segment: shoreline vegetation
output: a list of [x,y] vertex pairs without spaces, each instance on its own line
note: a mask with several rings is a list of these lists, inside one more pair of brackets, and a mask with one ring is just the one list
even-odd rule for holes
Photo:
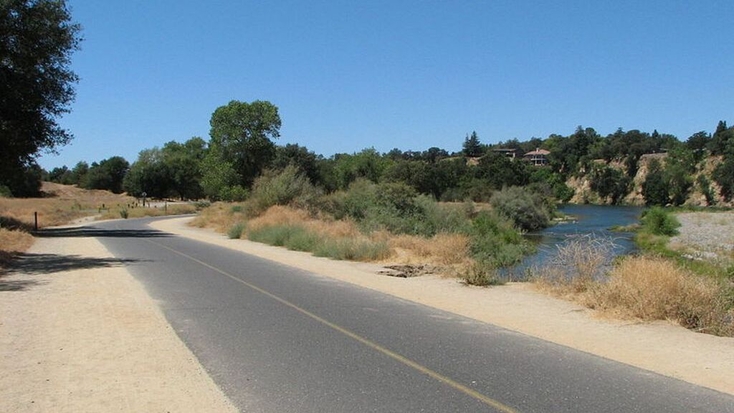
[[[32,210],[41,211],[44,226],[67,224],[76,219],[92,215],[105,219],[132,217],[200,212],[191,225],[215,229],[233,239],[242,238],[334,259],[376,262],[394,269],[393,275],[406,277],[428,274],[459,278],[467,284],[478,286],[499,285],[506,282],[496,270],[514,264],[533,251],[533,245],[523,237],[523,233],[574,218],[559,216],[551,200],[514,186],[497,191],[487,204],[438,202],[399,183],[377,184],[359,179],[346,190],[324,195],[293,167],[277,172],[266,173],[257,178],[246,201],[168,205],[157,208],[133,208],[135,199],[102,191],[87,191],[62,185],[47,186],[49,197],[40,200],[2,199],[2,227],[0,231],[0,267],[32,245]],[[734,336],[734,247],[717,251],[717,259],[709,259],[714,252],[702,251],[676,237],[680,224],[675,217],[690,212],[678,209],[652,208],[646,211],[639,224],[622,230],[634,230],[642,253],[617,259],[611,265],[604,256],[610,241],[581,239],[563,246],[554,262],[531,271],[530,282],[546,293],[584,305],[607,317],[645,321],[668,320],[695,331],[724,336]],[[712,225],[722,226],[726,219],[708,218]],[[716,211],[713,216],[728,212]]]

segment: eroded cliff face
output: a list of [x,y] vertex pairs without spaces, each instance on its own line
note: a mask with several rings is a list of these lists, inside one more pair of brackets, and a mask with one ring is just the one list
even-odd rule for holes
[[[714,205],[719,206],[734,207],[734,201],[726,202],[720,194],[720,187],[712,178],[713,171],[722,161],[721,156],[707,157],[697,166],[696,171],[691,177],[693,184],[685,205],[698,206],[709,206],[705,196],[698,182],[699,176],[704,175],[708,180],[715,201]],[[632,181],[629,193],[622,199],[621,204],[645,206],[645,200],[642,191],[642,185],[645,181],[649,172],[650,164],[653,159],[659,160],[664,167],[667,154],[646,154],[641,157],[638,164],[638,170]],[[583,173],[581,176],[569,178],[565,183],[574,190],[574,194],[569,202],[577,204],[611,204],[611,198],[604,199],[591,189],[591,180],[589,175]],[[612,162],[607,165],[627,172],[624,164],[620,162]],[[606,163],[599,160],[594,162]]]

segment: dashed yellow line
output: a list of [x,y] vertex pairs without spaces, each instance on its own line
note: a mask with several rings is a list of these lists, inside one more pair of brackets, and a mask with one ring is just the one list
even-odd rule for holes
[[505,413],[518,413],[515,409],[476,391],[470,388],[386,348],[372,341],[323,318],[259,287],[236,277],[220,269],[195,258],[189,255],[153,241],[145,240],[195,262],[267,296],[288,307],[361,343],[395,360],[443,383],[493,408]]

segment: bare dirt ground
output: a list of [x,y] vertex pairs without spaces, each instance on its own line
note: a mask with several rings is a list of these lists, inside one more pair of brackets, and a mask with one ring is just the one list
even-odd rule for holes
[[232,412],[236,410],[217,387],[172,329],[145,290],[99,242],[92,238],[41,238],[20,262],[18,272],[0,277],[0,412]]
[[[176,335],[144,289],[99,242],[91,238],[60,239],[46,238],[38,240],[16,272],[0,279],[0,412],[216,412],[236,411]],[[590,310],[535,292],[530,285],[516,284],[493,288],[470,288],[455,280],[433,277],[397,278],[378,274],[384,268],[379,265],[334,261],[241,240],[230,240],[219,234],[186,226],[187,217],[156,222],[156,228],[252,254],[458,314],[724,392],[734,395],[734,339],[697,334],[668,323],[640,324],[598,320]]]

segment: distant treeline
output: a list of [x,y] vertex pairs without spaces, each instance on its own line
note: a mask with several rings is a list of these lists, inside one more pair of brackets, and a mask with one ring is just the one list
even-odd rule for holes
[[[645,204],[684,204],[695,190],[711,204],[731,201],[734,188],[734,130],[721,120],[713,134],[703,131],[694,134],[683,141],[672,135],[620,129],[606,136],[599,135],[593,128],[578,127],[570,136],[554,134],[545,139],[535,138],[525,141],[514,139],[494,144],[483,144],[475,132],[465,136],[461,152],[450,153],[444,149],[432,147],[422,151],[405,151],[396,148],[384,154],[370,148],[356,153],[323,157],[298,144],[276,145],[274,141],[279,137],[280,122],[277,107],[266,101],[244,102],[233,101],[213,112],[209,141],[196,136],[182,143],[172,141],[163,146],[143,150],[132,164],[117,156],[90,164],[81,162],[72,168],[63,167],[37,173],[47,180],[65,184],[75,184],[88,189],[100,189],[159,198],[241,200],[246,198],[255,179],[267,171],[279,171],[292,165],[314,185],[328,193],[346,189],[359,179],[380,183],[403,183],[440,201],[487,201],[494,192],[504,187],[524,186],[560,201],[569,201],[578,189],[568,185],[575,177],[585,179],[594,197],[584,196],[584,202],[622,203],[632,190],[644,155],[661,154],[648,162],[641,188]],[[522,155],[539,152],[543,162],[528,162]]]

